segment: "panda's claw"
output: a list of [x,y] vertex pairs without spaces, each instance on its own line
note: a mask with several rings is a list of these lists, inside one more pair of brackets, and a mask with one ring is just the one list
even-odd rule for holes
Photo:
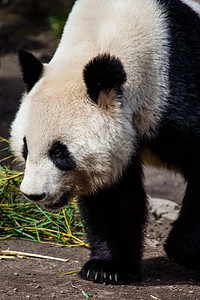
[[95,281],[97,281],[98,273],[99,272],[96,272],[95,277]]
[[140,281],[141,279],[141,274],[137,271],[131,271],[134,270],[128,266],[130,265],[126,264],[121,264],[111,261],[106,261],[98,259],[92,259],[86,263],[83,267],[79,274],[84,279],[95,282],[95,283],[110,284],[114,285],[119,284],[123,284],[130,283],[136,281]]
[[107,273],[103,272],[103,278],[106,279],[106,274]]
[[119,274],[115,273],[115,278],[114,276],[115,279],[116,284],[118,281],[118,275]]

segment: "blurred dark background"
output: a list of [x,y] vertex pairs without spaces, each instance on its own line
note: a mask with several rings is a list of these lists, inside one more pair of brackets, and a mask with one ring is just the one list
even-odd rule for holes
[[0,0],[0,135],[8,139],[9,133],[9,124],[14,117],[22,93],[24,88],[17,60],[17,48],[25,48],[33,53],[44,62],[48,62],[52,56],[55,50],[61,34],[63,26],[74,2],[73,0],[58,0],[54,1],[42,0]]
[[[71,0],[58,0],[54,1],[44,0],[0,0],[0,137],[9,138],[9,128],[11,123],[18,108],[20,99],[24,89],[24,87],[18,64],[17,55],[17,48],[24,48],[30,51],[43,62],[48,62],[53,55],[58,44],[62,30],[67,17],[75,1]],[[184,185],[180,177],[163,170],[157,170],[149,167],[145,170],[147,191],[151,196],[174,200],[180,203],[184,189]],[[5,146],[1,142],[0,150]],[[0,154],[0,160],[5,155]]]

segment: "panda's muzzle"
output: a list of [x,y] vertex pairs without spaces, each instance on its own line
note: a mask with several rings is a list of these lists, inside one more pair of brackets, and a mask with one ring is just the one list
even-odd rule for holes
[[62,194],[62,196],[55,201],[48,204],[44,204],[44,208],[48,210],[58,210],[67,205],[68,202],[73,198],[72,194],[73,194],[71,190],[69,191],[68,191]]

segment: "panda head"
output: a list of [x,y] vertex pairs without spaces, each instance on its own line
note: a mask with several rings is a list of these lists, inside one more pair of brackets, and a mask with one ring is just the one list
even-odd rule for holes
[[75,70],[68,65],[63,66],[62,62],[57,61],[44,65],[28,52],[21,50],[18,55],[26,88],[19,110],[11,127],[11,148],[16,157],[25,167],[24,177],[21,186],[21,190],[29,200],[42,204],[46,209],[59,209],[67,204],[69,200],[76,196],[91,194],[116,182],[129,162],[134,150],[135,132],[132,127],[131,121],[124,112],[126,106],[123,92],[126,76],[123,66],[119,59],[108,54],[97,55],[91,59],[84,65]]

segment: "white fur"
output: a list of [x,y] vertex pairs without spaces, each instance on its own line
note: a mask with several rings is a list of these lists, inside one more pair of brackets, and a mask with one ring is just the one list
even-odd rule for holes
[[189,6],[200,15],[200,4],[197,2],[193,0],[180,0]]
[[12,152],[14,153],[19,164],[24,165],[25,162],[23,157],[22,156],[22,151],[23,139],[25,135],[26,131],[26,128],[28,124],[27,116],[29,108],[29,102],[28,100],[23,102],[23,97],[21,103],[21,104],[19,109],[16,115],[15,119],[12,124],[11,129],[11,138],[10,136],[11,148]]
[[155,128],[160,116],[160,113],[165,105],[165,101],[168,90],[168,33],[165,20],[165,15],[163,11],[154,0],[95,0],[91,1],[85,0],[79,0],[76,3],[67,23],[59,46],[49,66],[52,74],[53,68],[59,69],[61,74],[66,71],[77,82],[81,82],[83,66],[93,57],[101,53],[110,53],[119,58],[122,62],[128,77],[127,82],[124,87],[124,107],[125,113],[133,122],[140,134],[148,136],[152,134],[152,129]]

